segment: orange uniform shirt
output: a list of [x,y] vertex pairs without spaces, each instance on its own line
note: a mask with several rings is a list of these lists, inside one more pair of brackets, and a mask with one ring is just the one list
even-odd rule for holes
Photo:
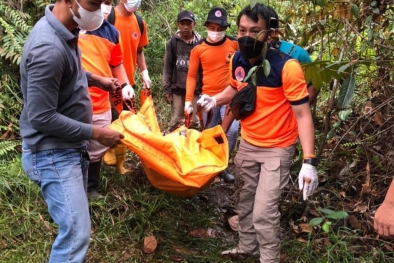
[[[270,62],[271,68],[270,74],[266,78],[263,73],[257,81],[257,90],[256,109],[251,115],[244,119],[240,120],[241,124],[241,137],[246,141],[256,146],[273,148],[277,147],[281,148],[289,146],[296,142],[298,135],[298,128],[296,118],[292,110],[291,105],[298,105],[309,102],[309,97],[302,68],[298,61],[276,50],[270,49],[267,53],[266,59]],[[231,74],[231,85],[239,90],[247,86],[243,81],[252,67],[249,62],[241,57],[238,51],[233,57],[230,64]],[[258,61],[255,65],[260,65],[262,61]]]
[[[80,34],[78,44],[81,51],[82,61],[82,66],[84,70],[101,76],[112,77],[111,65],[113,67],[120,65],[122,62],[122,54],[119,39],[119,33],[116,28],[105,20],[102,25],[102,26],[96,30],[92,31],[87,31],[86,33]],[[98,114],[110,110],[111,107],[109,99],[109,93],[97,87],[88,87],[93,107],[93,114]]]
[[238,49],[238,44],[236,40],[231,39],[226,36],[223,40],[217,43],[210,43],[205,39],[198,45],[193,48],[190,55],[189,63],[189,67],[186,84],[186,101],[192,101],[195,91],[197,78],[199,70],[201,70],[202,82],[202,94],[206,94],[212,96],[224,90],[230,83],[229,68],[230,58]]
[[115,8],[115,27],[119,30],[121,37],[121,43],[124,59],[124,64],[128,79],[131,85],[135,84],[134,76],[137,63],[137,50],[139,47],[143,47],[149,44],[147,33],[147,28],[146,23],[147,22],[143,21],[144,28],[142,36],[141,34],[137,19],[135,15],[125,17],[118,13]]

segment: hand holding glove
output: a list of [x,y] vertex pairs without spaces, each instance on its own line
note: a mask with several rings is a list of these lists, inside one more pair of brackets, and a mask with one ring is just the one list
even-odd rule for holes
[[131,100],[135,95],[135,94],[134,90],[130,84],[126,84],[122,89],[122,96],[124,101],[129,100]]
[[149,89],[151,85],[151,80],[149,76],[148,71],[147,69],[146,69],[142,71],[141,74],[142,81],[144,86]]
[[318,183],[318,180],[317,171],[316,167],[310,164],[304,163],[303,164],[300,171],[298,179],[299,185],[299,189],[304,191],[303,192],[303,200],[307,200],[308,197],[313,194],[313,193],[317,187]]
[[173,100],[173,98],[172,94],[166,93],[168,94],[164,94],[164,98],[167,104],[171,104]]
[[185,104],[184,109],[184,113],[188,115],[193,112],[193,110],[192,103],[190,101],[186,101]]
[[216,107],[216,99],[207,95],[203,94],[197,102],[197,105],[202,108],[202,109],[204,112],[208,112],[214,108]]

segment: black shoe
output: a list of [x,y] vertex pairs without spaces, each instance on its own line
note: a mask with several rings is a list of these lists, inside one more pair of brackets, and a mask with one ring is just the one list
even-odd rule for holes
[[226,169],[221,172],[220,172],[219,176],[224,182],[225,183],[230,184],[234,184],[235,180],[235,179],[234,175],[229,172],[228,169]]

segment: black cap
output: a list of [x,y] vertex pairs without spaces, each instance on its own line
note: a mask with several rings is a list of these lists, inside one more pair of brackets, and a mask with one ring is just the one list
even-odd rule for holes
[[207,19],[205,23],[205,25],[209,22],[215,23],[221,25],[219,26],[224,26],[228,27],[230,25],[227,20],[227,12],[225,9],[218,7],[214,7],[209,11]]
[[191,11],[187,10],[183,10],[178,14],[177,21],[178,22],[182,20],[189,20],[194,22],[195,21],[195,17],[193,13]]

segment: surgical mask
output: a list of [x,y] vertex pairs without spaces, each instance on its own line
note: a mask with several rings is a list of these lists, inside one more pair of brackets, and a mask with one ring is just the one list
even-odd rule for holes
[[239,49],[242,57],[246,59],[251,59],[260,56],[264,46],[264,42],[258,40],[250,36],[243,36],[245,37],[241,37],[238,39]]
[[101,4],[101,10],[104,17],[108,16],[110,14],[112,7],[113,6],[109,5]]
[[124,5],[124,6],[128,12],[134,12],[140,7],[141,1],[142,0],[127,0],[127,3],[123,3]]
[[217,32],[218,31],[213,31],[207,30],[208,34],[208,36],[212,42],[216,43],[217,42],[218,42],[224,38],[225,36],[225,31],[221,31]]
[[78,11],[79,15],[81,18],[76,17],[74,13],[70,7],[70,10],[73,15],[74,20],[79,26],[81,28],[88,31],[92,31],[99,28],[102,25],[103,21],[103,17],[101,9],[99,9],[95,12],[91,12],[85,9],[76,1],[78,5]]

